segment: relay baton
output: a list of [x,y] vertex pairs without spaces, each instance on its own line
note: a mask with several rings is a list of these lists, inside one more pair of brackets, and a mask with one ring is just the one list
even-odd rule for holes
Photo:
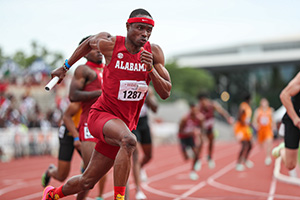
[[51,79],[47,85],[45,86],[45,90],[49,91],[50,90],[56,85],[59,80],[59,78],[60,77],[56,76],[55,77]]

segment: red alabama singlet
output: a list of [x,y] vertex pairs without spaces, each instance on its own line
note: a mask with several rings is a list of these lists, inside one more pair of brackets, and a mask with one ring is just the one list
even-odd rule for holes
[[[92,105],[96,102],[97,98],[94,98],[86,101],[82,101],[81,104],[82,114],[81,112],[79,127],[79,132],[80,140],[83,141],[90,141],[97,142],[98,139],[94,138],[89,132],[87,126],[87,122],[90,109]],[[103,64],[99,65],[88,61],[86,64],[89,68],[96,72],[97,78],[88,84],[83,88],[83,91],[90,91],[101,90],[102,86],[102,73],[101,68],[103,68]]]
[[[150,78],[147,72],[146,66],[140,62],[140,53],[134,54],[129,53],[125,46],[125,37],[121,36],[116,36],[116,40],[111,61],[104,69],[103,74],[103,82],[102,95],[98,99],[94,105],[93,103],[92,109],[96,109],[100,111],[109,113],[123,120],[130,130],[135,129],[138,121],[141,108],[144,103],[147,92],[147,89],[150,82]],[[151,46],[148,41],[144,46],[145,51],[151,52]]]

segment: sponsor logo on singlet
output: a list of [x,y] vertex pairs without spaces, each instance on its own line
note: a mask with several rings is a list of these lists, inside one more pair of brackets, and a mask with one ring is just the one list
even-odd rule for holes
[[115,68],[123,70],[132,71],[146,71],[146,69],[144,65],[145,64],[140,63],[136,63],[126,62],[118,60],[117,59],[115,66]]
[[122,53],[118,53],[117,56],[120,60],[121,59],[123,58],[123,54]]

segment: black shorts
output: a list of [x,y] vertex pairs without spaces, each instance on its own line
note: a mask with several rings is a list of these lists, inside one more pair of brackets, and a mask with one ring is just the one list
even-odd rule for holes
[[188,147],[195,147],[195,145],[194,138],[192,137],[189,137],[185,138],[180,138],[180,141],[182,149],[184,150]]
[[207,135],[209,135],[213,134],[213,127],[208,127],[210,128],[206,128],[202,131]]
[[150,129],[148,123],[148,117],[146,116],[142,117],[140,117],[138,123],[136,130],[134,130],[132,131],[135,136],[136,134],[137,140],[137,141],[141,143],[142,144],[152,144],[151,134]]
[[58,159],[60,160],[67,161],[71,161],[74,149],[74,147],[73,143],[74,139],[73,136],[69,135],[69,132],[65,126],[66,125],[63,125],[59,127],[59,135],[58,133],[59,139],[59,152]]
[[292,121],[286,113],[282,121],[284,124],[284,135],[285,147],[289,149],[298,149],[299,145],[300,135],[300,130],[295,126],[294,125]]

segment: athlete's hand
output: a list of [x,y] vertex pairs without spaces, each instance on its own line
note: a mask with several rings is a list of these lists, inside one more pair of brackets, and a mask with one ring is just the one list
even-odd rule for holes
[[149,72],[152,68],[153,62],[153,57],[152,53],[149,52],[145,50],[144,49],[142,46],[141,51],[140,57],[141,63],[145,64],[147,72],[148,70]]
[[55,77],[55,76],[59,77],[59,79],[58,83],[60,83],[63,79],[65,76],[67,71],[62,67],[64,66],[57,68],[54,70],[53,70],[51,74],[51,78]]
[[234,124],[235,120],[234,118],[230,116],[231,117],[228,117],[227,121],[230,125]]
[[300,128],[300,119],[298,116],[297,118],[293,120],[294,126],[296,126],[299,130]]
[[74,140],[73,144],[76,149],[80,151],[81,151],[81,141],[79,140],[75,141]]

